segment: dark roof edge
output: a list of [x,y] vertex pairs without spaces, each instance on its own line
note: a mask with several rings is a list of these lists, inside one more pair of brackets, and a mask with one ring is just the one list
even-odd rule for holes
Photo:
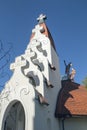
[[67,115],[65,114],[61,115],[63,114],[57,114],[59,115],[55,115],[55,118],[61,119],[62,118],[73,118],[78,117],[76,118],[81,117],[87,117],[87,115],[83,115],[82,113],[82,115],[78,115],[74,114],[76,115],[72,114],[74,115],[68,114]]

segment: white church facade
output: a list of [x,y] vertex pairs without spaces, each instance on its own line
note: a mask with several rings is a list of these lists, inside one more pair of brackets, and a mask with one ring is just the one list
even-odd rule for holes
[[86,130],[87,128],[87,93],[85,87],[73,82],[70,78],[61,81],[60,75],[59,62],[59,58],[56,52],[55,46],[51,35],[47,27],[45,22],[46,16],[44,15],[40,15],[38,19],[37,18],[38,23],[32,31],[32,33],[30,41],[26,49],[24,54],[19,56],[15,58],[15,62],[10,65],[10,68],[13,72],[13,74],[9,81],[6,84],[4,88],[0,94],[0,130]]

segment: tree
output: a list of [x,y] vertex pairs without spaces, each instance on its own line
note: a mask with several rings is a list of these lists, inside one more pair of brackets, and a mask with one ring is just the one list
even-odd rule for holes
[[[11,58],[11,50],[12,50],[12,44],[11,43],[10,44],[9,43],[5,46],[4,43],[0,40],[0,91],[3,88],[6,81],[10,78],[9,73],[7,72],[7,69],[8,67],[7,66],[9,63]],[[6,67],[7,67],[7,68]]]
[[87,75],[82,82],[87,88]]

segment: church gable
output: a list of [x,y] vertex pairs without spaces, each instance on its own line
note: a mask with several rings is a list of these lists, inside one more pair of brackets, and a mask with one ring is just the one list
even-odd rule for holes
[[[6,84],[0,95],[0,130],[6,130],[10,129],[15,130],[26,130],[30,129],[33,130],[37,130],[41,129],[44,130],[53,129],[53,125],[55,124],[56,128],[55,130],[59,127],[58,124],[57,119],[54,123],[55,118],[54,115],[56,100],[57,95],[58,91],[61,86],[58,61],[58,57],[56,53],[53,41],[50,33],[45,23],[45,16],[41,14],[38,20],[38,23],[32,31],[32,35],[29,43],[25,51],[25,53],[15,58],[15,62],[10,65],[10,69],[14,72],[11,78]],[[20,108],[20,112],[17,111],[18,108]],[[9,116],[11,114],[12,118]],[[13,124],[15,125],[13,127],[12,123]],[[10,124],[11,121],[11,126]]]

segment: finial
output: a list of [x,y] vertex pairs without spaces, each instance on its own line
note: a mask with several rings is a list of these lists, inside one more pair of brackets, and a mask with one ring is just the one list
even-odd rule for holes
[[45,19],[47,19],[46,15],[40,14],[38,18],[37,19],[37,20],[39,24],[45,22]]

